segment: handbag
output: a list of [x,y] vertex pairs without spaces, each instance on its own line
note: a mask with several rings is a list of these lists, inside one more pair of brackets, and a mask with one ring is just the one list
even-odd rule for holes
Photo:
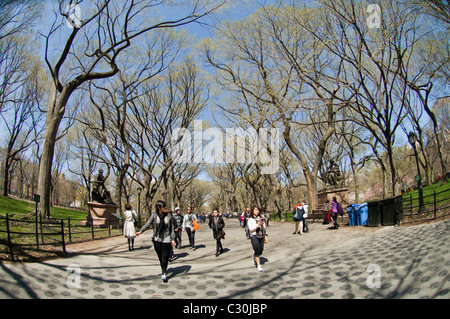
[[266,245],[269,241],[266,235],[264,233],[263,238],[264,245],[265,243]]
[[225,240],[225,235],[226,235],[225,231],[222,230],[222,239]]
[[200,226],[199,225],[195,220],[192,220],[192,221],[194,228],[195,231],[199,230]]

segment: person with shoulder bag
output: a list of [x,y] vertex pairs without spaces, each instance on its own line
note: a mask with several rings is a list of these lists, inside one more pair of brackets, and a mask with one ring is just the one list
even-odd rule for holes
[[123,214],[125,222],[124,221],[123,229],[123,233],[128,242],[128,247],[130,251],[134,250],[134,240],[136,236],[135,228],[135,224],[134,222],[137,215],[130,204],[126,204],[125,207],[126,210]]
[[[187,208],[187,213],[184,217],[183,222],[183,227],[187,234],[189,239],[190,245],[190,249],[195,250],[195,233],[196,229],[194,227],[194,221],[196,222],[198,221],[196,216],[192,212],[191,206]],[[198,223],[197,226],[198,228]]]
[[221,239],[225,239],[225,233],[224,231],[225,223],[223,219],[219,214],[217,209],[215,210],[214,210],[213,214],[210,218],[209,222],[209,226],[213,231],[213,237],[216,241],[216,257],[223,253],[223,247],[221,243]]
[[293,212],[293,220],[295,223],[295,232],[294,230],[293,234],[298,234],[302,235],[303,231],[303,218],[304,210],[302,206],[300,200],[297,205],[294,207]]
[[166,275],[169,259],[171,255],[173,247],[175,246],[175,233],[174,229],[176,228],[175,222],[170,211],[166,209],[166,205],[164,201],[158,200],[156,204],[156,212],[152,214],[147,222],[135,236],[139,236],[149,228],[149,226],[153,224],[154,235],[153,240],[155,250],[159,259],[162,272],[161,278],[165,283],[168,280]]
[[330,229],[338,229],[339,227],[338,221],[337,220],[339,211],[342,211],[343,213],[342,207],[339,202],[338,202],[336,197],[333,197],[331,202],[330,219],[332,221],[333,225]]

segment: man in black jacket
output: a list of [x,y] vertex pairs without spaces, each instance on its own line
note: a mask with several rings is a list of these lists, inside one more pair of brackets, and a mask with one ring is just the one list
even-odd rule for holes
[[218,209],[214,210],[213,214],[210,218],[209,222],[209,226],[213,231],[213,237],[216,241],[216,257],[223,252],[223,248],[221,243],[221,239],[224,238],[225,233],[224,233],[223,229],[225,225],[223,218],[219,216]]
[[181,248],[182,236],[182,229],[183,231],[182,225],[183,221],[183,217],[181,214],[180,208],[178,207],[175,208],[175,214],[173,215],[173,219],[174,217],[176,223],[175,234],[176,235],[175,240],[176,245],[175,248]]

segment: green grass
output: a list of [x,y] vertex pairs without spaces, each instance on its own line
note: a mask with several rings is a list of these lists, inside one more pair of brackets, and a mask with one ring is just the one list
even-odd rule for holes
[[[425,206],[434,204],[434,193],[436,193],[436,201],[439,203],[447,202],[450,201],[450,183],[443,183],[439,182],[434,184],[427,186],[423,188],[423,192],[424,204]],[[418,205],[418,190],[413,190],[415,191],[403,194],[403,201],[407,202],[412,200],[413,205]]]
[[0,196],[0,214],[5,215],[7,214],[5,213],[12,214],[28,214],[33,211],[34,211],[34,205],[35,204],[24,201],[14,199],[2,196]]
[[[20,215],[29,214],[35,211],[35,203],[6,197],[0,195],[0,215],[4,216],[8,213],[9,214]],[[62,219],[66,219],[69,217],[72,219],[79,219],[81,220],[86,218],[88,212],[84,211],[71,209],[56,207],[50,207],[50,214],[52,218]]]
[[[10,220],[9,225],[11,233],[11,240],[14,245],[14,254],[16,259],[27,261],[42,259],[61,255],[61,249],[55,248],[50,245],[54,245],[57,247],[61,245],[61,236],[59,233],[61,229],[58,223],[53,225],[45,223],[39,230],[40,251],[36,249],[36,239],[34,218],[26,220],[20,217],[25,216],[32,217],[31,213],[35,211],[35,203],[6,197],[0,196],[0,216],[10,215]],[[71,242],[78,242],[92,240],[92,235],[91,226],[80,226],[79,220],[86,220],[87,212],[78,210],[56,207],[50,207],[50,213],[51,217],[57,219],[64,219],[64,240],[67,245],[69,242],[69,232],[67,220],[70,216],[71,222]],[[0,259],[10,260],[10,253],[8,245],[8,239],[6,231],[6,219],[0,219]],[[109,237],[109,231],[105,228],[95,228],[95,239],[104,238]],[[115,228],[111,230],[111,236],[121,235],[123,229],[119,228]],[[43,245],[42,238],[44,238],[45,243],[51,246],[47,246]]]

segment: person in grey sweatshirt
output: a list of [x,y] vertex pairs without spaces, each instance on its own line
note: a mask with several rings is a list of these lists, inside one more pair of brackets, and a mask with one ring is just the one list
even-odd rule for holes
[[144,232],[153,224],[154,234],[153,239],[154,247],[159,259],[162,272],[161,279],[165,282],[167,282],[167,275],[166,275],[169,259],[172,251],[172,247],[175,246],[175,231],[176,226],[173,219],[170,211],[166,209],[166,205],[164,201],[160,200],[156,203],[156,212],[152,214],[150,218],[144,226],[135,235],[138,236]]

